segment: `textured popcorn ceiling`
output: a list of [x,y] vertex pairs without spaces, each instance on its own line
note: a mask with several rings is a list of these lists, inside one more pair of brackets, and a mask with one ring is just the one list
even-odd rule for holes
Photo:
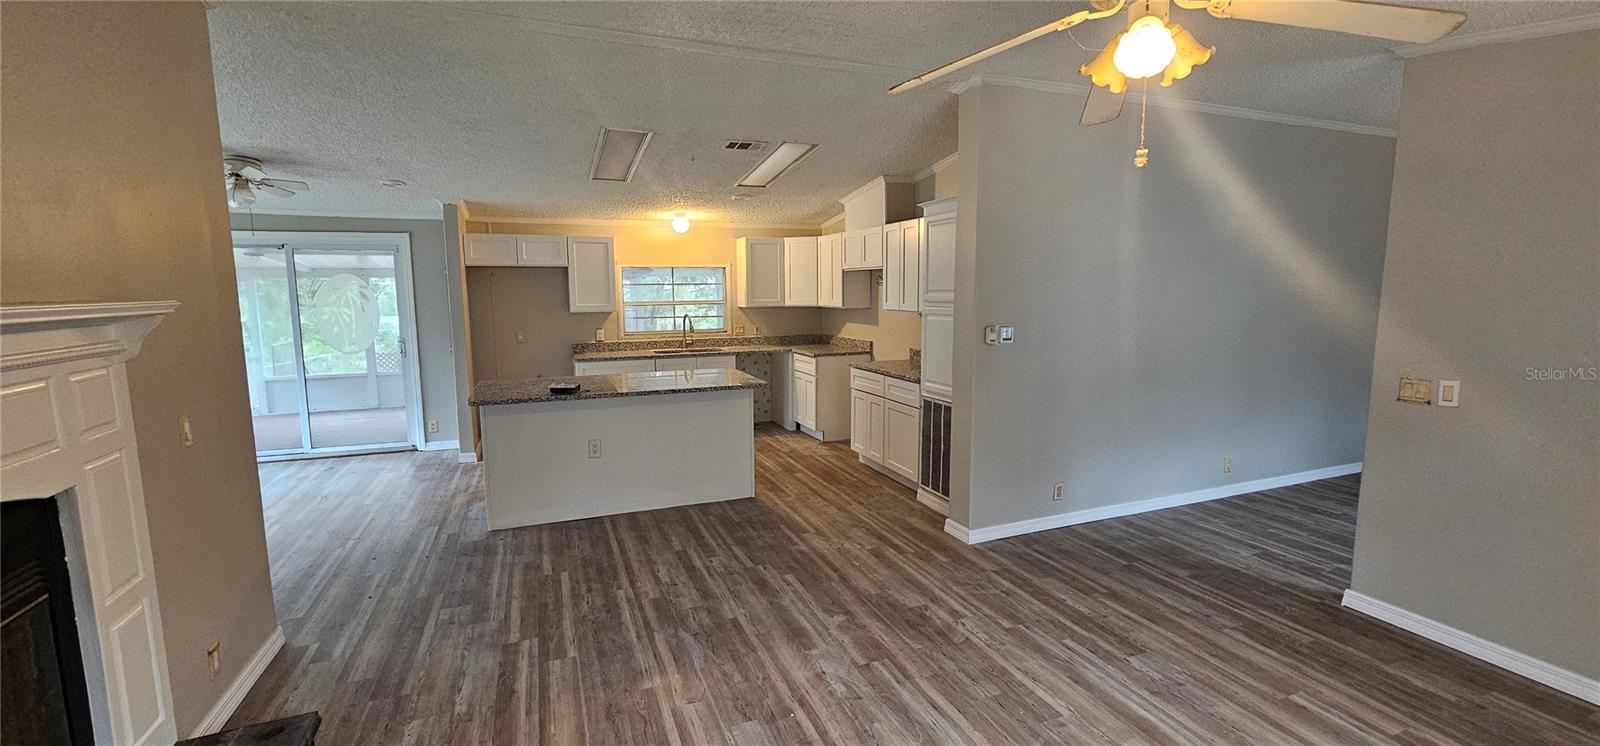
[[[1083,7],[1080,3],[677,2],[533,3],[251,3],[223,3],[209,12],[224,149],[262,158],[270,175],[309,181],[313,191],[287,200],[263,195],[257,207],[329,214],[438,215],[438,202],[468,201],[476,215],[584,219],[654,219],[682,209],[698,220],[773,225],[815,225],[839,212],[838,198],[877,175],[915,173],[956,150],[956,101],[948,87],[975,73],[1078,83],[1077,68],[1118,29],[1109,19],[1041,39],[905,95],[888,97],[888,85]],[[1213,19],[1201,11],[1174,10],[1175,19],[1218,50],[1212,61],[1159,95],[1361,125],[1393,127],[1398,103],[1400,62],[1387,42],[1348,35]],[[1469,11],[1463,35],[1600,12],[1600,2],[1414,2]],[[597,183],[587,179],[598,130],[601,125],[656,132],[632,183]],[[765,191],[733,188],[761,156],[721,150],[727,138],[821,143],[813,155]],[[385,177],[409,182],[403,190],[378,186]],[[758,195],[742,202],[729,199],[736,191]]]

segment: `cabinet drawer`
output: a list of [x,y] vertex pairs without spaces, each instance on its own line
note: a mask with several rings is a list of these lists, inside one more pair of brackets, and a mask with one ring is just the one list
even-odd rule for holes
[[851,369],[851,389],[883,397],[885,390],[885,378],[878,374],[859,370]]
[[892,401],[915,408],[920,407],[920,385],[897,379],[884,377],[882,379],[884,386],[884,396]]
[[793,355],[793,370],[797,372],[815,375],[816,371],[816,362],[814,357],[797,353]]

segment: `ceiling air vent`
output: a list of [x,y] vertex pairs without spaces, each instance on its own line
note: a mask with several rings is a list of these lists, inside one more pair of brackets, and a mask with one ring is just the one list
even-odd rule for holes
[[653,134],[648,131],[602,128],[591,168],[591,179],[598,181],[627,182],[631,179]]
[[724,144],[724,149],[733,151],[752,152],[760,152],[766,150],[768,143],[761,141],[739,140],[729,140]]

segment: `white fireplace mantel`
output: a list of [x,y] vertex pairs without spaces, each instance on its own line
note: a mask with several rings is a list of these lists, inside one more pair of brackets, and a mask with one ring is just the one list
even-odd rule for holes
[[0,501],[58,498],[96,742],[122,744],[172,744],[176,734],[125,362],[137,354],[144,338],[178,303],[154,302],[0,306]]

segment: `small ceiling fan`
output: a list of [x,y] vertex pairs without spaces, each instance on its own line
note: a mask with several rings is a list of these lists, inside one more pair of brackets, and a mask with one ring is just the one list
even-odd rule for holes
[[[1203,46],[1188,30],[1171,21],[1171,4],[1187,10],[1205,9],[1212,17],[1253,21],[1355,34],[1411,43],[1437,42],[1463,24],[1466,13],[1353,0],[1089,0],[1090,7],[936,68],[888,89],[891,95],[901,93],[1032,40],[1097,19],[1111,18],[1127,8],[1127,25],[1094,59],[1080,67],[1079,72],[1093,81],[1080,121],[1085,127],[1106,123],[1119,117],[1130,79],[1147,83],[1156,76],[1163,87],[1185,77],[1214,54],[1216,48]],[[1141,141],[1134,160],[1136,168],[1149,164],[1141,126]]]
[[309,186],[306,182],[269,178],[262,168],[262,161],[251,157],[236,155],[225,155],[224,160],[225,181],[228,197],[228,203],[231,208],[247,208],[255,203],[257,190],[285,198],[293,197],[296,193],[309,191]]

